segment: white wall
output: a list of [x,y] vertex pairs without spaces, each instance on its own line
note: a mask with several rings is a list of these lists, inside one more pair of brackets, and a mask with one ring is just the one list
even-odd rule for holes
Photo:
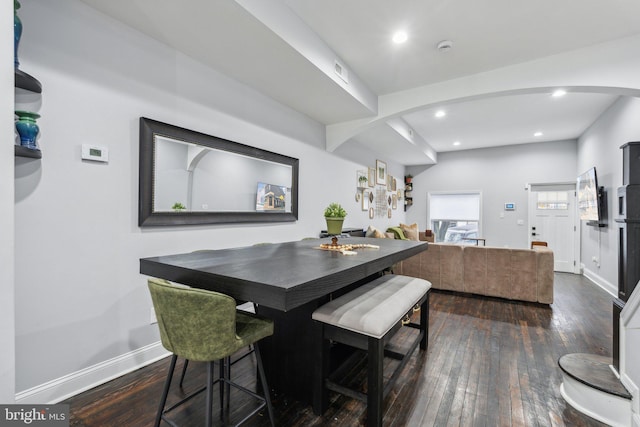
[[[256,242],[293,240],[316,235],[325,225],[322,213],[328,202],[341,202],[348,212],[344,227],[365,227],[371,222],[355,200],[356,171],[369,165],[341,159],[324,151],[324,126],[148,38],[74,0],[62,0],[55,2],[24,2],[22,16],[26,28],[22,47],[24,69],[39,78],[43,85],[39,142],[44,154],[41,162],[20,164],[15,172],[16,198],[16,387],[25,397],[48,385],[44,384],[140,349],[158,341],[157,326],[149,324],[150,301],[144,277],[140,275],[138,258],[200,249],[248,245]],[[137,227],[138,117],[143,116],[300,158],[299,220],[295,223],[205,226],[145,229]],[[109,164],[80,161],[81,143],[92,143],[109,147]],[[401,210],[397,210],[394,223],[405,218]],[[374,220],[387,225],[387,218]],[[53,389],[51,399],[59,397]]]
[[[13,403],[15,394],[15,345],[14,332],[15,328],[14,313],[14,189],[13,181],[14,169],[14,149],[10,142],[12,137],[5,137],[0,145],[0,237],[0,295],[0,348],[0,403]],[[2,94],[0,98],[0,134],[9,136],[14,134],[13,112],[14,108],[14,94],[13,61],[8,59],[13,57],[13,27],[10,23],[13,18],[13,2],[1,2],[0,7],[0,41],[0,57],[5,58],[0,63],[0,90]]]
[[[582,225],[581,231],[582,239],[581,254],[585,266],[584,274],[617,296],[617,272],[618,252],[617,229],[615,222],[615,206],[617,199],[616,191],[618,187],[622,186],[622,151],[619,147],[627,142],[640,140],[640,99],[627,97],[623,97],[613,104],[583,135],[578,142],[578,170],[582,172],[595,165],[598,178],[598,184],[605,187],[608,194],[608,224],[606,228],[598,228]],[[600,261],[598,265],[591,261],[594,256]]]
[[[576,180],[576,141],[559,141],[542,143],[515,145],[506,147],[439,153],[438,164],[425,168],[413,167],[408,169],[413,175],[413,206],[407,210],[407,221],[418,223],[420,229],[430,228],[427,223],[427,192],[448,191],[478,191],[482,192],[481,237],[485,237],[487,246],[506,246],[514,248],[526,248],[528,244],[527,224],[528,208],[528,192],[524,189],[528,183],[562,182],[571,182]],[[516,210],[512,212],[504,212],[505,202],[515,202]],[[518,225],[517,220],[524,220],[524,225]],[[500,218],[501,213],[505,214],[504,218]]]
[[[595,165],[598,175],[599,185],[604,186],[608,193],[608,212],[609,222],[607,227],[598,230],[591,227],[583,227],[581,249],[583,260],[590,260],[593,255],[600,259],[600,268],[589,262],[585,261],[585,274],[617,296],[618,258],[618,240],[617,227],[615,222],[617,197],[616,192],[618,187],[622,186],[622,151],[619,147],[627,142],[640,140],[640,99],[624,97],[618,100],[592,125],[578,141],[578,168],[583,171]],[[629,321],[637,329],[630,329],[625,332],[626,336],[623,347],[620,352],[626,361],[624,375],[633,382],[636,388],[640,386],[640,371],[637,367],[637,361],[640,356],[640,335],[637,328],[640,311],[636,311],[634,315]],[[638,418],[638,400],[636,395],[634,407]]]

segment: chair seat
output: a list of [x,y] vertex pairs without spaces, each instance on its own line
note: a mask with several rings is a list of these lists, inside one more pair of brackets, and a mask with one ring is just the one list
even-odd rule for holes
[[240,342],[238,345],[238,349],[248,346],[266,337],[273,335],[274,328],[273,321],[259,317],[254,314],[238,310],[236,313],[236,334]]
[[430,282],[422,279],[403,276],[387,275],[333,300],[319,308],[313,313],[312,319],[361,334],[380,339],[405,316],[407,312],[419,302],[431,287]]

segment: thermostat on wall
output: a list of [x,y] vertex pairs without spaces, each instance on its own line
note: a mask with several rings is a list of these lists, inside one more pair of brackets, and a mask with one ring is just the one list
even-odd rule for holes
[[91,145],[87,144],[82,144],[82,159],[101,162],[108,162],[108,148],[104,147]]
[[507,211],[514,211],[515,209],[515,203],[505,203],[504,205],[504,209]]

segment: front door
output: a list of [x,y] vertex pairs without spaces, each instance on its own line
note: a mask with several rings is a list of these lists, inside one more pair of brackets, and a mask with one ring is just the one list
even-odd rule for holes
[[579,268],[576,255],[577,251],[576,205],[575,184],[552,184],[547,185],[541,184],[531,185],[529,196],[529,242],[536,241],[546,242],[548,247],[554,251],[554,271],[560,272],[579,273]]

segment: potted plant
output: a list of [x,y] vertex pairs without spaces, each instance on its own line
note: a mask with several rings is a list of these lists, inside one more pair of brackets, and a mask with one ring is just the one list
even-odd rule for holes
[[186,210],[186,208],[182,203],[178,202],[176,202],[172,207],[173,210],[177,212],[179,212],[185,210]]
[[410,182],[411,184],[413,176],[410,174],[409,174],[405,176],[405,183],[409,184]]
[[358,177],[359,186],[362,187],[366,186],[368,179],[366,176],[362,175]]
[[340,204],[336,203],[332,203],[325,209],[324,214],[327,225],[327,233],[331,235],[337,235],[341,234],[343,221],[347,214],[345,210]]

